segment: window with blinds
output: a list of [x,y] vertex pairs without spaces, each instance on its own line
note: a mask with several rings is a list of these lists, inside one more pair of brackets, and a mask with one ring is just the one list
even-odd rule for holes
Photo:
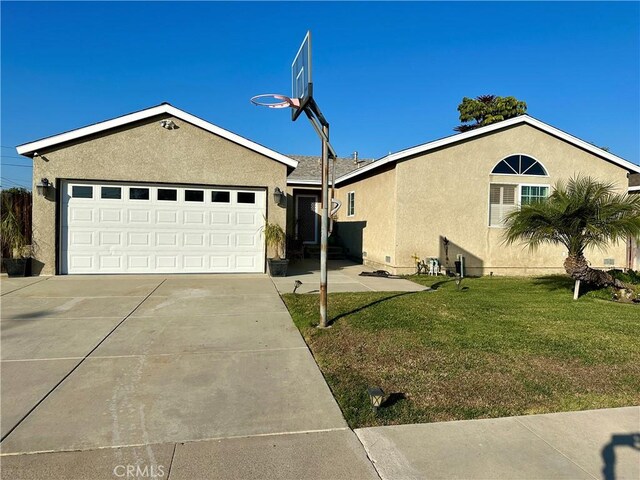
[[511,212],[517,209],[516,201],[517,185],[491,184],[490,187],[490,205],[489,226],[503,226],[505,217]]

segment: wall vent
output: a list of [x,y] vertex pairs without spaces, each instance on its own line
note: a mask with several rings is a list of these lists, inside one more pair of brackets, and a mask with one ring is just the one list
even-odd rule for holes
[[605,258],[604,261],[604,265],[608,266],[612,266],[615,265],[615,259],[611,258]]
[[367,257],[367,252],[365,251],[362,252],[362,257]]
[[391,263],[391,257],[389,256],[385,256],[385,262],[387,263]]

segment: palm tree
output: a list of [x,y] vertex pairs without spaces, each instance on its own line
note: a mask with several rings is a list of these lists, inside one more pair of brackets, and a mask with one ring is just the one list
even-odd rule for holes
[[575,280],[578,289],[580,280],[598,287],[613,286],[620,288],[627,288],[627,286],[604,271],[590,268],[584,254],[585,250],[589,247],[603,248],[610,244],[632,237],[640,235],[640,195],[634,196],[616,193],[613,184],[603,183],[589,177],[578,176],[565,182],[561,181],[555,185],[554,190],[548,198],[538,202],[522,205],[520,209],[509,214],[506,219],[505,239],[508,245],[523,240],[533,250],[543,244],[562,245],[567,248],[568,254],[564,264],[565,271]]

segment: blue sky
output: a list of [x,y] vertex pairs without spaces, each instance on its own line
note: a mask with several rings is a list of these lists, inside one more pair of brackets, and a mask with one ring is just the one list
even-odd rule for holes
[[1,101],[2,187],[30,184],[31,169],[8,164],[29,165],[30,160],[17,158],[16,145],[155,105],[164,101],[282,153],[319,155],[320,142],[304,117],[292,124],[289,111],[275,111],[250,105],[249,98],[258,93],[290,93],[290,63],[307,29],[312,31],[315,98],[331,125],[332,144],[341,157],[358,150],[361,158],[373,158],[453,133],[452,128],[459,123],[456,107],[463,97],[483,94],[512,95],[528,103],[530,114],[563,130],[601,146],[634,163],[640,163],[640,2],[587,2],[547,3],[502,2],[402,3],[276,3],[162,2],[68,3],[2,2],[2,70]]

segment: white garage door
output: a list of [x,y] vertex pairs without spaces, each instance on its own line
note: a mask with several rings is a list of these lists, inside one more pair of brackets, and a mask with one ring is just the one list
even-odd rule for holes
[[264,272],[265,252],[262,230],[266,215],[266,195],[263,189],[247,189],[169,185],[127,184],[67,181],[62,183],[61,273],[78,274],[101,273],[183,273]]

